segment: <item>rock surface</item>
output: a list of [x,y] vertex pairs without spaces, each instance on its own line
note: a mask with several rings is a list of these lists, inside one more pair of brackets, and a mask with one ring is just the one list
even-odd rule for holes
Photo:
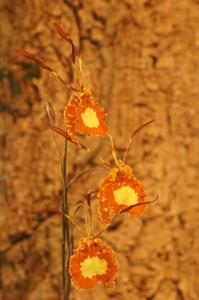
[[[111,230],[104,234],[104,240],[117,251],[120,267],[116,289],[107,291],[102,285],[89,292],[72,292],[72,300],[92,298],[96,300],[110,299],[127,300],[199,300],[199,287],[197,282],[199,274],[198,205],[197,171],[198,167],[198,146],[199,50],[199,2],[192,0],[171,1],[135,0],[110,1],[100,0],[74,0],[56,1],[38,0],[26,1],[2,0],[0,6],[0,38],[1,42],[0,53],[0,166],[1,288],[2,300],[60,300],[61,286],[61,218],[54,214],[36,216],[27,212],[55,206],[59,203],[62,191],[57,150],[48,128],[44,104],[45,100],[49,100],[55,109],[58,126],[63,127],[63,109],[71,93],[50,75],[16,55],[15,48],[24,48],[40,55],[70,82],[72,76],[69,63],[70,51],[68,46],[54,31],[52,23],[56,22],[72,35],[80,48],[86,77],[96,97],[108,112],[108,119],[118,153],[122,155],[131,132],[141,124],[151,119],[156,121],[139,135],[131,148],[127,160],[132,165],[135,174],[144,184],[150,200],[158,192],[159,202],[151,206],[142,218],[131,219],[124,215]],[[107,140],[87,139],[86,143],[92,146],[94,156],[69,145],[68,173],[70,177],[88,168],[96,166],[94,158],[97,154],[111,161],[111,152]],[[100,167],[93,175],[88,174],[72,186],[69,197],[72,205],[84,199],[84,195],[88,190],[95,189],[106,174]],[[75,230],[75,241],[76,245],[79,237]],[[63,141],[60,137],[57,142],[62,146]],[[79,222],[83,221],[79,212]]]

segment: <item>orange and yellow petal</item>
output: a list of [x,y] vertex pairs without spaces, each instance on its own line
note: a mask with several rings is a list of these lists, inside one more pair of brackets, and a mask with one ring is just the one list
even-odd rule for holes
[[105,251],[97,256],[99,256],[99,258],[104,259],[107,263],[107,269],[106,273],[101,275],[97,275],[97,279],[100,281],[105,282],[109,282],[114,280],[115,276],[116,275],[118,271],[118,267],[117,262],[115,256],[115,255],[111,249],[106,247]]
[[105,282],[103,283],[114,281],[116,273],[118,272],[118,269],[115,255],[111,249],[107,246],[99,239],[85,239],[80,242],[79,248],[76,249],[74,255],[71,256],[70,263],[70,272],[72,280],[73,285],[78,289],[87,289],[95,287],[98,282]]
[[97,283],[97,279],[95,277],[91,278],[87,278],[82,275],[81,272],[81,263],[85,258],[86,260],[87,256],[83,256],[78,253],[72,255],[70,261],[70,271],[72,282],[72,283],[76,289],[87,289],[95,287]]
[[68,129],[75,134],[75,133],[84,134],[95,136],[105,136],[108,132],[108,128],[106,122],[106,115],[103,109],[99,104],[95,104],[91,98],[91,94],[82,92],[76,95],[74,95],[67,105],[64,112],[66,123]]
[[[119,213],[124,209],[130,206],[138,204],[140,202],[144,202],[145,193],[141,185],[132,176],[132,179],[127,181],[117,183],[113,183],[108,186],[104,192],[104,197],[108,200],[109,206],[113,209],[115,213]],[[132,215],[137,215],[141,214],[144,210],[145,204],[137,206],[136,206],[129,210],[128,212]]]
[[128,213],[133,216],[138,216],[142,214],[145,210],[148,205],[144,204],[137,205],[138,204],[144,201],[146,194],[143,187],[137,179],[129,171],[127,167],[121,169],[113,168],[111,175],[107,176],[103,181],[100,186],[98,195],[99,203],[99,214],[101,218],[104,223],[108,223],[109,219],[108,218],[112,209],[118,215],[121,211],[133,205],[138,206],[133,207],[128,210]]

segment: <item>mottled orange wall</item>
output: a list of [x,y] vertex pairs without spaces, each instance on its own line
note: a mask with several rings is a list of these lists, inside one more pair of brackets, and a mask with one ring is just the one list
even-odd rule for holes
[[[2,263],[1,278],[2,300],[51,300],[60,299],[61,266],[60,262],[61,228],[60,218],[55,215],[33,216],[26,213],[27,208],[33,210],[52,206],[61,196],[61,182],[59,174],[59,160],[51,134],[47,128],[47,122],[44,107],[44,100],[48,100],[52,103],[56,113],[58,125],[63,126],[63,109],[70,92],[49,74],[42,71],[16,55],[15,48],[22,47],[39,54],[57,68],[67,80],[71,80],[71,70],[68,63],[70,52],[68,45],[54,32],[53,23],[57,22],[71,34],[80,47],[87,79],[96,97],[108,112],[108,119],[118,152],[122,155],[127,141],[133,129],[152,118],[156,122],[140,134],[128,155],[128,163],[132,165],[136,176],[144,183],[150,199],[158,192],[159,196],[158,203],[150,207],[143,217],[132,219],[124,217],[108,232],[104,235],[104,240],[118,253],[120,268],[115,291],[107,291],[102,285],[91,293],[74,291],[72,299],[92,299],[145,300],[198,300],[199,291],[197,282],[199,273],[198,255],[199,247],[196,230],[198,225],[198,195],[197,180],[198,154],[197,150],[199,81],[199,2],[190,0],[173,1],[127,0],[120,1],[114,0],[76,0],[55,1],[39,0],[3,0],[0,5],[0,146],[0,193],[1,259]],[[87,168],[95,166],[94,158],[96,154],[111,159],[110,149],[106,141],[88,139],[87,143],[93,148],[94,156],[69,146],[69,164],[68,171],[71,176]],[[73,205],[83,198],[86,191],[96,188],[106,173],[99,168],[94,174],[85,176],[72,188],[69,196]],[[82,221],[82,212],[78,219]],[[76,241],[79,237],[75,231]]]

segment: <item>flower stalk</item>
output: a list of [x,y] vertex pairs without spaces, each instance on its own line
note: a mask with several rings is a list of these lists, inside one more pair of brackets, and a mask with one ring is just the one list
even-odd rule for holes
[[63,195],[61,203],[62,215],[62,268],[62,286],[63,284],[62,296],[63,300],[69,300],[70,296],[71,285],[71,281],[69,271],[69,265],[70,257],[72,254],[73,247],[71,241],[70,227],[68,219],[65,216],[65,214],[69,215],[69,208],[67,190],[67,181],[66,183],[67,175],[66,177],[67,169],[67,143],[68,143],[67,139],[65,139],[63,160],[61,168],[62,172],[63,188]]

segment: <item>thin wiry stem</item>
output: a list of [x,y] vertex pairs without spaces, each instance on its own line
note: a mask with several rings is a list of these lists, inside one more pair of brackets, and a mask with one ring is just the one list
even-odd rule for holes
[[[62,221],[62,299],[65,300],[69,300],[70,289],[71,285],[69,271],[69,260],[72,253],[72,247],[71,242],[72,238],[70,238],[70,228],[68,222],[68,218],[67,220],[64,216],[65,214],[69,214],[69,208],[67,196],[67,189],[68,183],[66,182],[67,160],[67,139],[65,139],[63,159],[62,158],[61,150],[60,149],[55,136],[54,131],[53,132],[53,137],[59,156],[63,187],[63,196],[61,201]],[[55,114],[53,108],[50,103],[49,104],[46,100],[46,109],[49,121],[50,126],[55,123]],[[68,131],[63,131],[64,135],[68,135],[65,133]],[[67,252],[67,257],[66,255]]]
[[67,140],[65,140],[64,149],[64,153],[62,165],[61,171],[62,169],[63,190],[63,196],[61,205],[62,207],[62,236],[63,240],[62,245],[62,270],[63,290],[63,300],[69,300],[71,287],[71,281],[69,271],[69,262],[72,251],[70,233],[70,229],[69,222],[67,218],[65,218],[64,214],[69,214],[69,208],[67,194],[66,172],[67,170]]

